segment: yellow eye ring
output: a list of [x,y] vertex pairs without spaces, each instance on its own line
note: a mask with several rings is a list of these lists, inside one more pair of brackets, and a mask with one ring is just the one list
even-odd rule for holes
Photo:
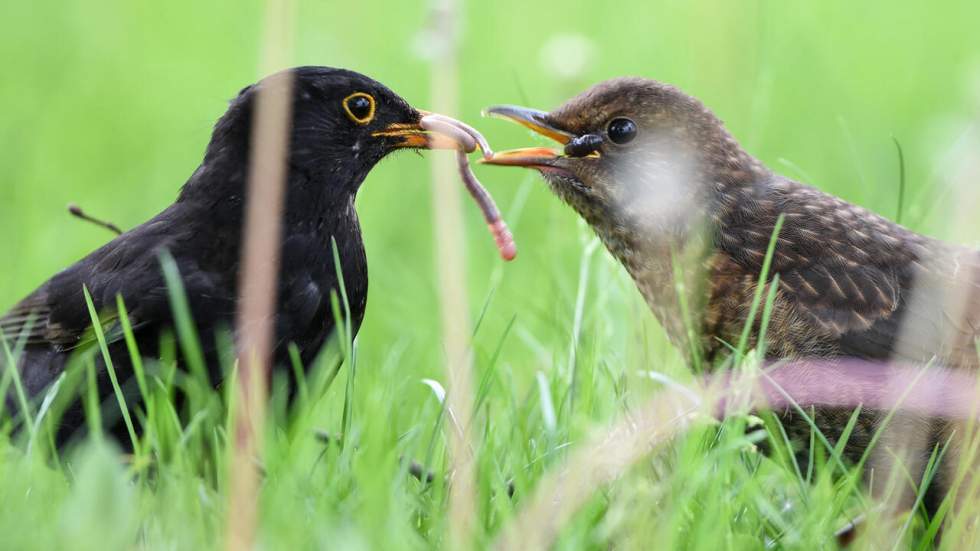
[[365,125],[371,122],[375,115],[376,107],[376,103],[373,97],[367,93],[357,92],[345,97],[342,103],[344,110],[349,118],[358,125]]

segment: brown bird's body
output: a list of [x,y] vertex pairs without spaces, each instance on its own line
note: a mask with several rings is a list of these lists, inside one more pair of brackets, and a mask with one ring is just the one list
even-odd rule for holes
[[[752,310],[768,247],[779,219],[783,218],[763,291],[763,301],[772,293],[771,318],[765,329],[766,356],[772,359],[856,359],[875,362],[936,363],[952,368],[977,368],[975,341],[980,325],[980,254],[975,250],[949,245],[913,232],[874,213],[777,174],[744,151],[713,114],[697,100],[671,86],[644,79],[626,78],[603,82],[550,113],[509,106],[490,108],[489,113],[516,121],[565,145],[563,153],[541,147],[499,152],[487,163],[538,168],[554,191],[592,226],[609,251],[622,263],[675,345],[692,358],[718,365],[739,342]],[[927,456],[949,431],[947,424],[909,417],[902,424],[917,434]],[[871,438],[880,414],[864,414],[849,441],[848,456],[860,457]],[[851,412],[822,411],[816,424],[833,439],[843,428]],[[761,306],[753,318],[749,344],[755,345],[761,329]],[[809,425],[787,415],[792,432],[803,433]]]

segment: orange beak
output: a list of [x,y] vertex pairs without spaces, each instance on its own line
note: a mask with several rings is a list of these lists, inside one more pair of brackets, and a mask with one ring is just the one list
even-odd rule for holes
[[[548,114],[542,111],[511,105],[493,106],[484,111],[484,115],[510,120],[564,145],[573,139],[574,135],[551,124],[548,119]],[[491,157],[480,160],[484,164],[507,166],[538,167],[549,166],[551,162],[562,155],[561,151],[545,147],[530,147],[496,152]]]
[[[377,132],[372,133],[373,137],[394,139],[393,148],[432,149],[443,149],[454,150],[459,149],[459,144],[454,140],[442,134],[431,132],[423,128],[419,122],[413,123],[394,123]],[[420,118],[431,114],[429,111],[420,111]]]
[[496,152],[490,157],[479,160],[484,164],[507,166],[520,166],[524,167],[547,166],[551,161],[560,157],[559,153],[555,150],[551,148],[541,147],[530,147]]

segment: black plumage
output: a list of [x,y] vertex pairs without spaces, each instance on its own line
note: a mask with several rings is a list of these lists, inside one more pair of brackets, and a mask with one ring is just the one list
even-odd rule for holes
[[[122,379],[131,377],[130,359],[116,321],[117,294],[123,298],[142,354],[155,355],[162,332],[173,328],[173,315],[160,259],[164,250],[176,263],[202,344],[212,382],[220,379],[216,333],[233,327],[238,292],[241,241],[253,113],[257,94],[267,80],[242,90],[216,124],[202,162],[182,188],[176,201],[152,219],[125,233],[48,280],[0,319],[0,328],[9,341],[23,340],[26,344],[17,364],[28,395],[36,398],[62,373],[71,354],[92,344],[90,317],[83,294],[83,286],[89,290],[109,338],[109,349]],[[427,147],[429,140],[419,124],[422,114],[380,83],[354,72],[324,67],[293,68],[292,113],[276,318],[275,361],[285,361],[289,342],[296,345],[304,362],[309,363],[335,328],[329,294],[339,291],[337,274],[342,272],[349,303],[352,329],[356,332],[364,316],[368,287],[367,263],[354,201],[358,189],[376,162],[395,149]],[[80,406],[70,408],[62,420],[63,432],[70,432],[83,422]],[[98,365],[98,380],[104,394],[110,390],[102,362]],[[341,265],[335,266],[331,242],[335,242]],[[16,411],[12,392],[6,398],[7,408]]]

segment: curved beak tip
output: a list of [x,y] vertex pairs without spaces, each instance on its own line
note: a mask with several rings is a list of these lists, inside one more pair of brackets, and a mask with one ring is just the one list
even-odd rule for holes
[[390,139],[394,140],[392,147],[396,149],[400,148],[461,150],[468,153],[478,148],[485,152],[491,151],[489,145],[481,134],[473,128],[456,119],[435,113],[422,110],[417,110],[418,118],[415,122],[403,123],[399,122],[391,124],[380,130],[372,133],[373,137]]
[[552,122],[549,114],[543,111],[514,105],[497,105],[483,109],[484,116],[505,119],[515,122],[537,133],[545,136],[563,145],[567,143],[574,138],[573,134],[558,127]]

